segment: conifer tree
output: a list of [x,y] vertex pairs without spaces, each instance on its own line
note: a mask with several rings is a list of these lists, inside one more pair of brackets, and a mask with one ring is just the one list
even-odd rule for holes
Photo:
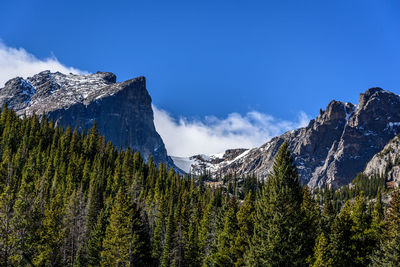
[[383,206],[381,193],[381,189],[379,188],[377,193],[376,200],[376,201],[374,205],[372,213],[371,230],[374,237],[376,243],[378,244],[381,237],[383,233],[384,221],[384,210]]
[[173,200],[171,196],[168,207],[168,215],[166,223],[166,229],[164,241],[164,245],[163,252],[161,260],[161,266],[164,267],[170,266],[172,261],[172,252],[174,248],[173,239],[174,241],[175,227],[174,213],[173,204]]
[[90,233],[87,243],[87,265],[90,266],[99,266],[100,264],[100,258],[101,260],[100,254],[103,249],[103,240],[105,235],[106,229],[107,224],[108,214],[109,213],[107,208],[103,209],[102,209],[98,216],[97,221],[92,230]]
[[325,234],[325,238],[329,239],[330,236],[333,223],[336,216],[336,212],[332,202],[333,200],[333,196],[331,191],[327,186],[324,191],[324,199],[322,215],[321,220],[321,229],[324,233]]
[[223,223],[223,231],[219,234],[217,242],[217,250],[214,256],[213,260],[216,266],[233,266],[236,261],[235,254],[231,252],[233,252],[235,239],[238,229],[237,217],[236,216],[238,209],[237,203],[235,197],[232,197],[229,201],[227,205],[227,209],[224,216]]
[[301,208],[304,215],[303,220],[302,228],[303,238],[302,236],[303,244],[303,253],[308,254],[311,259],[312,253],[310,253],[313,249],[315,244],[315,240],[320,232],[320,210],[313,198],[309,189],[307,185],[303,189],[303,199]]
[[110,214],[109,221],[109,225],[107,226],[105,236],[103,240],[103,250],[101,253],[101,262],[100,262],[102,266],[128,266],[129,262],[129,252],[131,240],[129,225],[130,210],[126,194],[120,189],[117,194]]
[[200,222],[199,237],[199,250],[200,256],[202,260],[202,265],[204,265],[206,261],[208,261],[211,255],[212,251],[212,246],[214,242],[216,234],[215,223],[216,217],[215,206],[216,196],[214,196],[212,200],[209,202],[205,208],[203,216]]
[[34,264],[38,265],[53,266],[61,265],[62,261],[61,252],[62,241],[64,237],[62,229],[63,227],[63,209],[64,205],[62,200],[62,196],[61,192],[56,192],[55,196],[50,204],[49,203],[44,212],[45,217],[42,223],[42,228],[40,232],[40,238],[39,249],[40,253],[34,260]]
[[9,186],[5,186],[4,190],[0,196],[0,265],[7,266],[11,265],[11,260],[13,248],[13,241],[10,237],[12,232],[12,227],[11,223],[12,217],[13,195]]
[[35,234],[39,227],[38,222],[34,220],[36,216],[34,209],[34,200],[33,196],[34,192],[34,183],[32,175],[34,173],[30,173],[29,178],[25,175],[24,175],[20,189],[17,195],[13,209],[14,209],[14,215],[11,222],[12,226],[12,233],[9,238],[13,238],[13,242],[16,250],[13,259],[13,264],[18,265],[22,265],[24,261],[21,256],[22,254],[31,261],[33,255],[35,250]]
[[86,233],[86,204],[84,200],[82,189],[81,188],[73,191],[69,198],[68,202],[66,206],[64,219],[63,224],[64,239],[63,252],[63,260],[64,264],[69,265],[73,265],[78,252],[79,250],[81,254],[80,261],[83,265],[83,260],[82,256]]
[[141,213],[142,212],[140,207],[138,207],[136,203],[133,203],[130,214],[130,227],[129,225],[130,233],[129,260],[129,266],[153,266],[153,260],[151,256],[151,252],[150,239],[148,232],[148,226]]
[[387,216],[385,220],[385,229],[383,238],[380,244],[379,250],[378,248],[372,257],[371,264],[373,266],[400,266],[400,190],[395,190],[392,195],[392,199],[389,205],[388,212]]
[[352,266],[354,257],[353,250],[352,236],[352,232],[353,222],[351,218],[351,202],[347,201],[343,207],[339,214],[335,219],[332,226],[329,249],[330,249],[332,258],[332,264],[335,266]]
[[234,266],[245,266],[244,258],[245,252],[249,249],[250,240],[252,237],[254,229],[254,203],[252,199],[252,194],[250,190],[237,214],[238,228],[237,234],[236,234],[234,246],[232,247],[231,252],[236,260],[234,263]]
[[332,259],[330,256],[329,248],[327,238],[326,240],[325,236],[323,232],[317,237],[314,249],[314,262],[309,266],[316,267],[328,267],[333,266],[332,263]]
[[157,207],[157,212],[155,215],[155,224],[153,233],[152,244],[152,257],[159,263],[162,254],[163,248],[162,244],[164,239],[164,233],[165,229],[164,224],[165,224],[164,219],[166,207],[165,204],[166,203],[162,195],[161,194]]
[[287,143],[284,143],[279,150],[273,166],[273,171],[263,189],[261,194],[256,202],[256,206],[254,230],[254,235],[250,247],[246,262],[247,266],[303,266],[308,255],[302,254],[303,250],[303,246],[301,238],[303,234],[302,218],[303,214],[301,209],[302,201],[302,190],[294,162],[290,154]]
[[367,211],[367,206],[365,198],[363,192],[359,192],[361,193],[355,197],[354,202],[352,206],[351,217],[353,226],[352,227],[351,232],[353,259],[353,266],[365,266],[369,264],[369,260],[368,256],[372,253],[376,245],[374,238],[373,233],[370,228],[371,219],[370,215]]
[[185,245],[185,263],[186,263],[191,266],[200,266],[201,261],[200,257],[199,240],[199,229],[200,213],[200,209],[199,205],[196,205],[196,206],[192,208],[191,216],[190,217],[187,237],[187,241]]

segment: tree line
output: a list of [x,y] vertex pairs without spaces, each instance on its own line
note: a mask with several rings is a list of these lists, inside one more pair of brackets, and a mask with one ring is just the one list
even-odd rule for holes
[[151,157],[145,162],[138,151],[117,148],[98,133],[96,123],[89,132],[59,128],[54,121],[48,120],[43,116],[19,117],[4,105],[0,118],[0,266],[346,266],[395,266],[399,263],[400,225],[400,193],[395,191],[386,212],[378,189],[375,202],[369,201],[360,190],[353,200],[348,200],[340,210],[335,209],[333,202],[334,194],[329,190],[313,195],[308,188],[301,186],[293,159],[286,144],[282,145],[275,160],[272,173],[265,182],[259,182],[253,176],[243,182],[243,190],[237,193],[236,178],[234,187],[209,186],[197,177],[183,176],[165,165],[155,166]]

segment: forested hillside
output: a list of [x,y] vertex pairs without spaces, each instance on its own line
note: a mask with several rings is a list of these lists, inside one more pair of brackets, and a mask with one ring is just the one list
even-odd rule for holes
[[5,106],[0,114],[0,266],[208,266],[364,266],[370,264],[377,266],[399,264],[400,240],[400,195],[396,190],[386,213],[380,198],[380,190],[376,202],[369,201],[358,190],[354,201],[347,201],[338,214],[333,206],[333,193],[329,189],[313,197],[309,190],[301,187],[295,166],[286,143],[282,145],[275,159],[272,176],[263,184],[251,179],[246,184],[246,190],[239,190],[236,184],[212,187],[200,178],[184,177],[163,165],[156,166],[150,158],[146,164],[138,153],[130,149],[122,150],[115,147],[97,132],[96,123],[88,133],[57,127],[54,122],[36,116],[20,118]]

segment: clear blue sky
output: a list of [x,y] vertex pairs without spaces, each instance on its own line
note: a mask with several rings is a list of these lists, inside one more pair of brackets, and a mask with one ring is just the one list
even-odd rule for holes
[[251,110],[267,113],[279,118],[291,120],[301,110],[312,116],[318,115],[319,108],[325,108],[331,99],[356,102],[360,93],[376,85],[400,94],[400,2],[379,0],[373,1],[204,1],[39,1],[3,0],[0,4],[0,38],[10,47],[21,47],[40,58],[48,57],[52,52],[63,64],[92,72],[99,70],[115,72],[120,81],[144,74],[148,80],[148,88],[156,105],[171,112],[174,116],[202,117],[210,114],[222,117],[231,112],[245,113]]

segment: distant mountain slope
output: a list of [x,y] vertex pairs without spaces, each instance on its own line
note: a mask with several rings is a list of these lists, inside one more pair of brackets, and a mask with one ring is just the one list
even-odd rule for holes
[[151,98],[146,88],[146,81],[144,77],[140,77],[123,82],[117,83],[115,74],[107,72],[99,72],[95,74],[84,75],[64,74],[57,72],[44,71],[26,79],[18,77],[7,82],[4,88],[0,88],[0,105],[6,103],[20,115],[26,114],[31,116],[34,112],[40,116],[43,112],[49,117],[54,119],[59,125],[76,127],[80,130],[89,130],[96,119],[99,131],[109,140],[113,142],[116,146],[129,147],[140,151],[145,158],[152,154],[155,162],[173,164],[167,153],[163,141],[156,131],[153,120],[153,113],[151,105]]
[[209,155],[196,155],[189,157],[171,157],[177,167],[186,172],[196,175],[200,175],[207,171],[215,174],[222,168],[232,162],[236,161],[240,158],[244,156],[248,153],[249,149],[229,149],[223,153],[207,156]]
[[400,97],[393,93],[377,88],[372,88],[360,95],[358,105],[332,100],[324,111],[321,110],[317,118],[310,121],[307,127],[288,132],[272,139],[260,147],[249,150],[243,156],[233,160],[229,160],[226,164],[219,162],[215,171],[222,174],[235,173],[239,175],[254,173],[261,178],[265,178],[270,171],[276,154],[283,142],[287,141],[294,157],[302,183],[314,187],[322,187],[327,184],[336,187],[350,183],[355,177],[357,173],[363,171],[368,161],[385,146],[387,142],[400,132]]
[[398,135],[388,142],[383,149],[372,158],[368,163],[364,171],[364,174],[371,176],[376,174],[385,176],[387,180],[392,186],[396,187],[400,187],[400,135]]

